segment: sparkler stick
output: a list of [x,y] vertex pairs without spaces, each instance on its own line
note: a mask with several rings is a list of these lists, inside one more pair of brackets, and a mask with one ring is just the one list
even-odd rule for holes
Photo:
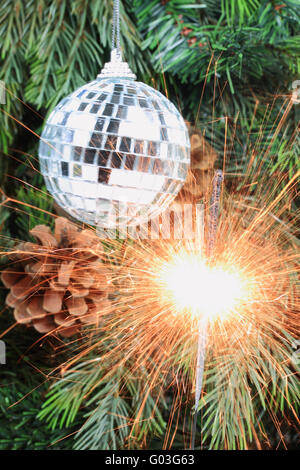
[[193,421],[191,449],[194,450],[195,446],[195,440],[197,427],[198,407],[202,388],[203,378],[205,359],[205,352],[206,346],[207,332],[208,320],[206,316],[201,320],[199,321],[198,330],[198,337],[197,356],[196,373],[195,396],[195,412]]
[[217,226],[219,210],[221,189],[222,188],[223,174],[222,170],[216,170],[213,181],[213,188],[211,200],[210,215],[209,220],[208,243],[208,258],[210,261],[213,255],[215,246],[216,238]]
[[[191,449],[194,450],[195,446],[195,441],[197,426],[198,409],[202,387],[205,359],[205,354],[207,337],[208,321],[207,315],[205,315],[199,320],[198,329],[198,337],[197,354],[196,373],[195,396],[195,412],[193,421]],[[219,210],[221,189],[223,178],[223,172],[220,170],[216,170],[213,181],[213,189],[212,193],[209,220],[208,238],[207,255],[210,262],[213,255],[216,239],[217,226]],[[204,229],[204,223],[202,223],[203,231]],[[202,216],[202,221],[205,219]],[[201,238],[203,241],[203,236]]]

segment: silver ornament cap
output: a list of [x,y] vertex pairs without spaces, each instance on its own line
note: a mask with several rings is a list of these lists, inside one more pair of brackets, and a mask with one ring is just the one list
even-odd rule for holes
[[123,78],[127,78],[135,80],[136,76],[131,70],[127,62],[123,61],[120,51],[116,48],[114,48],[111,53],[111,60],[105,64],[100,74],[98,74],[97,78],[112,78],[116,77]]

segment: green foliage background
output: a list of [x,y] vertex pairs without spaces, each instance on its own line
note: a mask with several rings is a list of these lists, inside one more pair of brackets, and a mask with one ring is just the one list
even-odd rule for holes
[[[299,106],[292,107],[286,127],[269,143],[274,134],[273,123],[281,112],[282,105],[300,71],[299,1],[219,0],[194,1],[190,0],[122,0],[121,5],[121,43],[127,60],[139,79],[168,92],[168,97],[178,105],[185,118],[205,131],[205,136],[223,158],[225,127],[230,144],[227,172],[242,173],[247,162],[245,156],[251,153],[261,129],[267,103],[271,103],[261,137],[261,150],[268,149],[269,159],[263,164],[271,176],[276,170],[294,172],[299,165],[299,140],[290,149],[284,144],[294,132],[299,118]],[[12,199],[8,206],[1,207],[0,217],[3,249],[8,248],[15,238],[27,239],[29,229],[37,223],[51,224],[52,199],[46,195],[42,178],[38,173],[37,150],[38,140],[34,133],[39,134],[44,120],[60,99],[95,77],[109,56],[111,43],[112,0],[2,0],[0,7],[0,78],[7,89],[6,104],[0,106],[0,173],[2,193]],[[137,405],[141,391],[133,379],[128,381],[128,395],[132,398],[124,401],[120,395],[105,392],[112,384],[102,382],[102,368],[95,374],[88,373],[94,362],[79,364],[75,374],[75,392],[69,382],[59,381],[45,398],[49,385],[47,374],[66,357],[62,355],[52,357],[55,345],[48,340],[27,352],[28,348],[39,339],[34,333],[20,328],[7,332],[8,365],[0,369],[0,449],[32,449],[50,448],[123,447],[126,433],[111,431],[117,423],[107,422],[108,410],[115,409],[117,415],[128,416]],[[161,447],[169,403],[167,397],[152,423],[137,436],[137,446],[145,440],[154,447]],[[4,307],[5,290],[1,290],[0,330],[5,331],[13,322]],[[100,384],[88,400],[83,403],[83,395],[97,380]],[[60,440],[80,427],[86,423],[76,438]],[[276,446],[278,440],[271,424],[265,421]],[[110,377],[117,388],[121,377]],[[28,204],[21,207],[13,200],[20,200]],[[150,396],[146,415],[153,405]],[[183,444],[180,439],[173,444],[179,447]],[[222,436],[216,443],[222,449]],[[291,436],[290,445],[295,446],[295,438]]]

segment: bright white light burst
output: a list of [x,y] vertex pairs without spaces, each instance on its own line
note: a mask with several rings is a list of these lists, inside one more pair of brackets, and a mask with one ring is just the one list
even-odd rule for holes
[[224,266],[220,265],[212,266],[207,265],[204,259],[199,256],[186,253],[177,254],[168,262],[163,264],[160,268],[159,279],[162,289],[163,296],[170,300],[178,312],[189,310],[193,316],[204,315],[212,319],[220,318],[224,319],[233,313],[236,312],[249,295],[248,284],[242,273],[232,266]]

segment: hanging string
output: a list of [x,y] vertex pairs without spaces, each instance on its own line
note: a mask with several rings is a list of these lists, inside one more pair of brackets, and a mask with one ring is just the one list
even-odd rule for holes
[[112,36],[112,49],[117,51],[117,55],[121,58],[120,41],[120,9],[119,0],[114,0],[113,5],[113,15]]
[[111,52],[110,61],[106,63],[97,78],[110,78],[114,77],[136,79],[136,75],[132,72],[127,62],[122,60],[122,54],[120,44],[120,0],[113,0],[112,25],[111,48]]

